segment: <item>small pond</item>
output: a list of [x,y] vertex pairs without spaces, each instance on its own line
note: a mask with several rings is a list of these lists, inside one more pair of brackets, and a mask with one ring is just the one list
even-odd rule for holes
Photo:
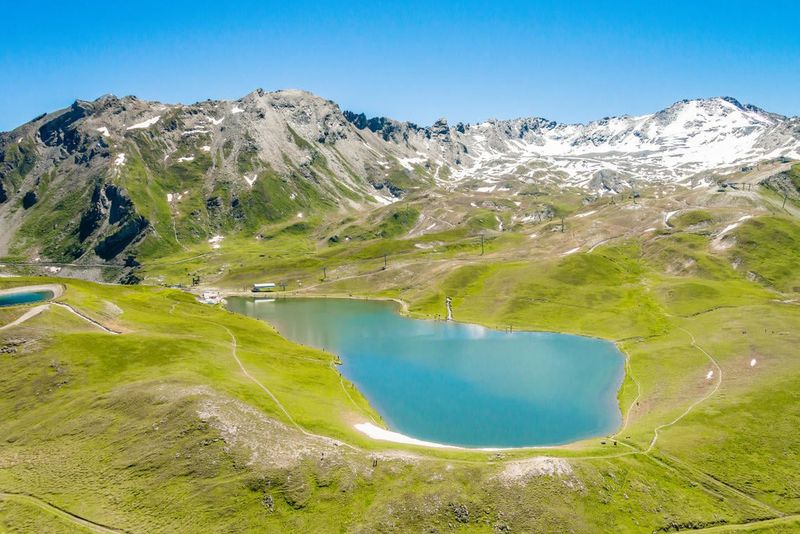
[[32,303],[49,300],[53,298],[53,292],[44,290],[46,291],[26,291],[0,295],[0,307]]

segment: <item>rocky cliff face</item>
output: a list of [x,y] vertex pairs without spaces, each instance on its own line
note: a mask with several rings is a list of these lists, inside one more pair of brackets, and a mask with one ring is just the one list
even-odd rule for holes
[[800,122],[725,98],[682,101],[658,113],[637,117],[612,117],[586,124],[562,124],[539,118],[452,125],[442,118],[429,127],[342,111],[336,104],[302,91],[256,91],[236,101],[205,101],[190,105],[170,105],[127,97],[106,96],[92,102],[76,101],[70,108],[43,115],[0,137],[0,256],[70,262],[124,262],[132,253],[162,254],[224,232],[257,232],[263,225],[303,214],[367,209],[392,202],[412,192],[438,188],[488,189],[501,182],[505,188],[529,184],[579,187],[601,194],[614,194],[636,181],[689,181],[708,172],[722,172],[765,159],[800,158]]

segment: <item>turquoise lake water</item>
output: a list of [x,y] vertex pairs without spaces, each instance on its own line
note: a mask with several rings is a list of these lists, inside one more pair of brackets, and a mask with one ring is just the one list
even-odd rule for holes
[[613,432],[622,421],[616,395],[624,375],[624,357],[611,342],[592,338],[554,333],[523,332],[505,333],[470,324],[412,319],[398,315],[396,303],[341,299],[256,299],[235,297],[227,299],[230,310],[268,321],[290,340],[338,354],[344,363],[338,369],[362,392],[392,430],[422,440],[469,447],[511,447],[560,444]]
[[51,299],[53,297],[53,293],[49,291],[33,291],[31,292],[23,292],[5,295],[0,295],[0,307],[22,304],[32,303]]

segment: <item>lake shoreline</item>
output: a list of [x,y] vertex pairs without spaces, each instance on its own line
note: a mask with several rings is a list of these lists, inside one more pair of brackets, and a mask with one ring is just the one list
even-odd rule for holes
[[39,284],[37,285],[30,285],[18,286],[4,289],[0,289],[0,296],[13,295],[13,294],[35,292],[42,292],[49,291],[54,295],[47,300],[53,300],[62,296],[65,290],[63,285],[59,284]]
[[[593,439],[612,439],[627,427],[627,412],[623,408],[620,397],[621,388],[626,379],[628,356],[614,341],[594,336],[547,331],[516,329],[513,334],[546,334],[558,336],[565,335],[603,342],[613,347],[622,364],[618,376],[614,381],[614,405],[620,421],[614,427],[601,433],[587,435],[547,444],[496,446],[477,445],[473,446],[452,444],[438,440],[425,440],[365,422],[354,424],[355,429],[373,440],[429,448],[443,448],[470,451],[516,451],[552,449],[571,449],[578,443]],[[344,300],[371,302],[394,302],[398,306],[391,311],[398,316],[428,323],[449,323],[462,326],[475,326],[499,333],[509,333],[508,330],[497,329],[478,323],[466,323],[458,321],[446,321],[409,315],[407,303],[395,298],[329,294],[325,295],[293,292],[257,293],[242,291],[223,292],[226,297],[234,297],[253,301],[262,300],[307,300],[311,301]],[[232,309],[226,301],[226,309],[263,320],[277,329],[277,325],[265,317],[260,317]],[[286,339],[296,343],[307,344],[289,335],[280,334]],[[369,399],[371,405],[384,405],[376,399]],[[364,386],[360,384],[359,389],[363,392]],[[340,355],[344,360],[346,355]],[[352,382],[354,377],[348,377]]]

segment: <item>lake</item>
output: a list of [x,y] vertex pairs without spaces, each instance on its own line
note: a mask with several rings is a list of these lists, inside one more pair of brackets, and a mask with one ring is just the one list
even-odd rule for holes
[[53,293],[50,291],[24,291],[22,292],[0,295],[0,307],[31,303],[43,301],[53,298]]
[[623,379],[625,359],[613,343],[595,338],[544,332],[504,332],[469,324],[407,318],[399,315],[397,303],[348,299],[260,299],[233,297],[226,299],[230,310],[270,322],[287,339],[338,354],[342,358],[341,373],[356,385],[392,430],[420,440],[467,447],[513,447],[561,444],[614,432],[622,420],[616,395]]

